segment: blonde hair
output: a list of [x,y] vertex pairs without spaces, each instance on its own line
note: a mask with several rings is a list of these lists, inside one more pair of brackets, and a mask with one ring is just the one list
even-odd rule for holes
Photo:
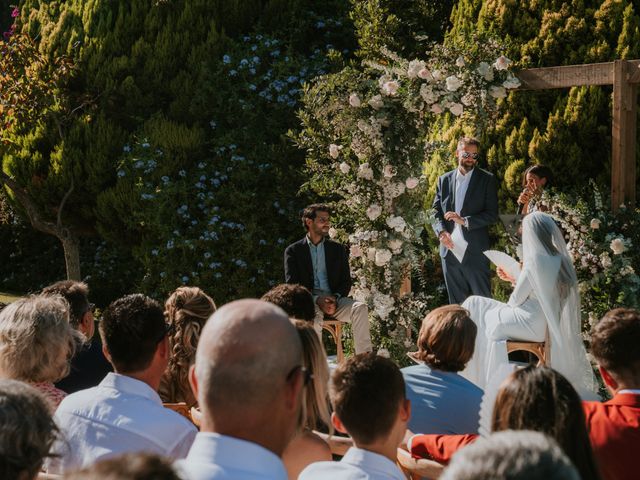
[[174,331],[169,338],[169,344],[171,353],[167,369],[162,378],[159,393],[164,402],[185,402],[190,406],[196,405],[197,401],[192,392],[188,380],[188,369],[194,363],[197,345],[204,325],[208,319],[216,311],[216,306],[212,298],[197,287],[179,287],[170,296],[165,303],[165,318]]
[[301,422],[301,426],[310,430],[318,429],[323,422],[332,431],[332,425],[330,417],[328,390],[329,372],[327,358],[324,348],[319,339],[317,334],[309,322],[291,319],[297,330],[302,343],[303,353],[303,365],[312,375],[312,380],[304,390],[303,411],[303,418]]
[[83,343],[84,337],[69,324],[69,305],[60,295],[48,296],[37,295],[18,300],[5,307],[0,313],[0,371],[4,377],[29,382],[54,382],[68,375],[70,367],[70,361],[79,345]]

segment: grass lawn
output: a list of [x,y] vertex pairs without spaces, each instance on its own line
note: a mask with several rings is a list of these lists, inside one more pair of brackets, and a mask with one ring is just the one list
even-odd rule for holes
[[10,303],[14,301],[19,298],[20,298],[20,296],[15,294],[3,292],[0,292],[0,302],[5,303]]

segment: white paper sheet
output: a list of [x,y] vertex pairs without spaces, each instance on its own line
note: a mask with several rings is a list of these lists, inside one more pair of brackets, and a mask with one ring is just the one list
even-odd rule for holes
[[521,268],[519,262],[515,259],[507,254],[503,252],[495,250],[488,250],[483,252],[485,256],[489,258],[492,263],[498,267],[502,268],[505,272],[516,280],[520,274]]
[[460,225],[456,225],[451,235],[451,238],[454,245],[453,249],[451,251],[461,264],[468,246],[468,243],[465,239]]

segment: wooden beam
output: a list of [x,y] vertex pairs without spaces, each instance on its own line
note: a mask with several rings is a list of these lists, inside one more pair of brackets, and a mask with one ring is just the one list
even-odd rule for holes
[[[518,90],[535,90],[561,88],[567,88],[576,86],[595,85],[609,85],[613,84],[613,70],[614,62],[604,62],[591,64],[536,68],[526,69],[519,71],[516,75],[523,85]],[[640,83],[640,60],[627,60],[626,62],[630,67],[628,74],[628,81],[631,83]]]
[[636,172],[635,146],[636,142],[637,114],[637,85],[628,83],[638,67],[631,62],[622,60],[614,60],[613,78],[612,145],[611,181],[611,206],[613,211],[617,211],[621,204],[629,202],[635,205],[636,190],[635,186]]

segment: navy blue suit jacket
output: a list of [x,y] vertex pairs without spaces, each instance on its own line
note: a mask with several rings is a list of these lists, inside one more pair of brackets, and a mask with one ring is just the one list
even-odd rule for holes
[[[468,228],[462,227],[463,234],[468,243],[467,252],[472,253],[480,253],[490,248],[489,226],[497,222],[498,218],[498,209],[497,188],[494,175],[482,169],[475,167],[473,174],[469,183],[460,215],[468,220]],[[456,222],[444,220],[444,214],[448,211],[455,211],[455,181],[457,168],[439,177],[436,194],[433,205],[435,211],[436,221],[433,225],[433,229],[437,237],[443,230],[452,233]],[[447,252],[444,246],[440,244],[440,254],[443,258]]]

